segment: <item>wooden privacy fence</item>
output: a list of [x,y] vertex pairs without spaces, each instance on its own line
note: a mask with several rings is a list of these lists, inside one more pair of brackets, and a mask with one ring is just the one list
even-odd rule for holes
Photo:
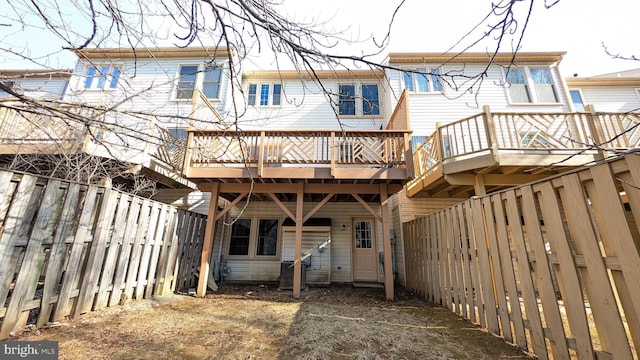
[[640,220],[640,155],[628,155],[624,158],[550,179],[467,201],[413,221],[403,224],[407,273],[407,287],[444,306],[495,334],[542,359],[628,359],[637,358],[640,341],[640,236],[636,225]]
[[147,199],[139,198],[110,188],[35,177],[31,175],[0,171],[0,331],[0,339],[6,339],[12,331],[21,332],[28,322],[40,327],[50,322],[121,303],[127,299],[139,299],[165,294],[195,286],[194,274],[198,268],[206,217]]

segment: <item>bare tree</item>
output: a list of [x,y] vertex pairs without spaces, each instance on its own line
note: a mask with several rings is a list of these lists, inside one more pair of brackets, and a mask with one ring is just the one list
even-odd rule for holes
[[[416,71],[396,68],[382,62],[380,56],[388,46],[394,20],[407,0],[396,0],[394,11],[388,15],[387,29],[382,37],[355,38],[346,30],[331,31],[329,20],[299,20],[286,16],[287,0],[171,0],[130,2],[107,0],[53,0],[46,2],[27,0],[2,0],[6,15],[0,15],[0,24],[11,33],[42,31],[63,45],[53,52],[40,52],[37,47],[11,43],[17,38],[7,35],[0,39],[0,46],[4,52],[35,66],[51,68],[50,57],[60,51],[73,51],[81,58],[87,48],[114,47],[130,48],[137,60],[147,56],[148,49],[169,43],[178,48],[197,46],[210,49],[214,60],[217,48],[233,49],[226,52],[228,66],[225,70],[230,81],[232,94],[242,94],[241,79],[243,65],[250,55],[256,53],[273,53],[277,68],[291,68],[298,71],[301,78],[314,80],[329,102],[336,106],[337,96],[332,89],[325,87],[318,74],[319,70],[339,70],[362,69],[401,71]],[[152,82],[146,89],[128,90],[116,102],[105,104],[91,104],[68,97],[63,100],[36,98],[18,88],[12,78],[0,76],[0,89],[13,97],[12,101],[0,101],[0,107],[10,109],[29,119],[38,114],[58,119],[68,127],[83,129],[93,140],[105,143],[105,151],[111,151],[96,129],[106,129],[118,137],[121,143],[140,141],[162,146],[164,138],[156,133],[151,134],[131,124],[145,122],[198,121],[206,126],[218,126],[240,130],[238,120],[242,118],[244,97],[233,99],[230,112],[219,118],[203,119],[189,115],[138,109],[129,103],[147,95],[165,84]],[[455,71],[420,74],[438,77],[458,94],[477,93],[499,52],[511,52],[513,61],[522,44],[536,0],[502,0],[497,2],[487,1],[487,11],[449,51],[455,54],[450,60],[467,51],[482,46],[487,54],[487,66],[474,73]],[[371,50],[360,50],[357,54],[343,51],[354,43]],[[543,4],[548,9],[560,1],[545,0]],[[157,35],[161,29],[167,34],[166,38]],[[123,120],[105,122],[106,117]],[[337,123],[342,125],[336,112]],[[130,76],[136,77],[135,69]]]

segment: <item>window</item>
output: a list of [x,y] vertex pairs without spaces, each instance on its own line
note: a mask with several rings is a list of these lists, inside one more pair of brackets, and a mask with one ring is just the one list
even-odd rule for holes
[[116,89],[121,73],[121,66],[105,65],[97,65],[95,66],[89,66],[86,71],[84,87],[86,89]]
[[354,224],[355,248],[358,249],[369,249],[373,248],[373,242],[372,221],[355,221]]
[[176,96],[177,99],[192,99],[195,88],[198,69],[198,66],[181,66],[180,68]]
[[356,111],[355,106],[356,99],[355,96],[355,85],[339,85],[339,115],[355,115]]
[[380,115],[380,101],[379,88],[377,84],[359,84],[359,87],[355,84],[340,84],[338,87],[338,111],[339,115],[352,116],[376,116]]
[[416,153],[415,152],[417,149],[419,147],[426,141],[428,137],[426,136],[421,136],[415,135],[411,137],[412,147],[412,152]]
[[179,69],[178,78],[176,89],[175,99],[192,99],[195,89],[200,89],[199,84],[200,82],[202,84],[201,91],[208,99],[217,99],[220,95],[220,91],[222,75],[222,67],[218,65],[206,65],[201,72],[199,65],[181,65]]
[[510,97],[511,103],[557,103],[558,99],[551,75],[551,70],[547,67],[513,67],[505,69],[505,77],[506,81],[509,85],[508,89]]
[[520,134],[521,138],[521,145],[523,148],[534,149],[544,149],[549,147],[548,142],[544,134],[540,131],[533,131]]
[[219,97],[221,80],[222,70],[220,66],[215,65],[213,66],[206,66],[204,71],[203,88],[203,92],[206,97],[210,99],[215,99]]
[[279,221],[276,219],[260,219],[259,221],[257,242],[256,255],[261,256],[275,256],[277,252],[278,229],[278,225]]
[[411,92],[427,93],[432,92],[442,92],[443,89],[442,82],[439,75],[440,73],[440,68],[419,68],[414,70],[420,73],[408,72],[403,72],[403,78],[404,86]]
[[230,242],[229,247],[229,255],[249,255],[249,248],[251,228],[251,219],[237,219],[233,224],[231,230]]
[[582,96],[580,90],[570,90],[570,94],[571,100],[574,106],[574,110],[578,112],[584,112],[585,110],[583,101]]
[[[251,106],[277,106],[281,105],[282,88],[282,84],[272,84],[267,83],[263,84],[249,84],[248,91],[247,104]],[[257,93],[258,89],[261,90],[259,94]]]

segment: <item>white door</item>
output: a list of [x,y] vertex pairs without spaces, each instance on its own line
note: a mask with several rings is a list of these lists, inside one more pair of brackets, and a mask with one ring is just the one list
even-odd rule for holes
[[354,219],[352,228],[353,232],[353,282],[359,281],[374,282],[378,280],[378,258],[377,254],[373,219]]

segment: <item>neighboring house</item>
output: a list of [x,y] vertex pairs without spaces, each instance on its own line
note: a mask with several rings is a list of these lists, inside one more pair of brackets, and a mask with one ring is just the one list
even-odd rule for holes
[[566,82],[569,88],[572,103],[574,111],[585,111],[585,105],[592,105],[594,111],[615,112],[636,112],[640,111],[640,69],[619,72],[600,75],[586,78],[578,77],[567,78]]
[[8,163],[15,153],[37,153],[43,151],[52,153],[77,149],[73,144],[80,134],[67,126],[51,127],[55,120],[50,115],[43,113],[42,115],[29,106],[21,116],[10,108],[17,106],[15,95],[22,96],[38,101],[53,101],[62,99],[72,73],[70,69],[24,69],[20,70],[0,70],[0,82],[6,87],[8,91],[0,90],[0,152],[0,163]]
[[[19,70],[0,70],[0,82],[14,90],[20,94],[34,98],[47,99],[61,99],[66,90],[71,73],[70,69],[23,69]],[[4,101],[8,100],[14,96],[4,91],[0,90],[0,99]]]
[[76,52],[79,58],[64,99],[74,103],[88,104],[94,107],[95,126],[91,127],[92,140],[86,144],[86,152],[96,155],[140,165],[140,171],[173,188],[195,188],[194,184],[180,176],[188,127],[209,126],[220,122],[218,112],[224,112],[226,102],[230,96],[228,73],[229,51],[225,48],[210,49],[206,48],[147,48],[141,49],[112,48],[108,49],[84,49]]

